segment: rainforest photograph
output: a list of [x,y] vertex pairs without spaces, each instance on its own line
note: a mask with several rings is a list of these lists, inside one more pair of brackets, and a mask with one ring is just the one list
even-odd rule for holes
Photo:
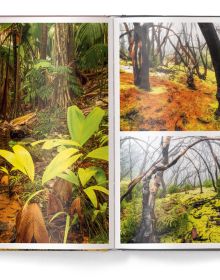
[[220,24],[216,23],[202,22],[185,22],[176,21],[174,22],[149,22],[143,23],[133,22],[125,22],[120,24],[120,34],[119,36],[120,48],[120,131],[211,131],[220,129]]
[[219,159],[220,149],[220,136],[216,135],[212,136],[187,136],[182,134],[173,136],[165,136],[151,135],[147,132],[124,132],[120,139],[121,152],[120,153],[120,186],[121,200],[120,229],[121,243],[216,243],[220,243],[220,163]]
[[108,139],[108,27],[107,23],[81,23],[0,23],[0,243],[52,243],[105,244],[109,242],[109,232]]

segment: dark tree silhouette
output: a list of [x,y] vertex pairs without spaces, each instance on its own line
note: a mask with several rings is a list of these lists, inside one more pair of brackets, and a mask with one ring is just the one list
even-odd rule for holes
[[203,35],[209,48],[210,54],[215,72],[216,79],[217,85],[217,90],[216,97],[218,101],[218,108],[215,113],[217,117],[220,117],[220,41],[217,33],[213,23],[198,23],[198,24]]
[[133,49],[131,53],[132,59],[133,68],[134,80],[134,84],[139,87],[148,91],[150,90],[149,71],[149,65],[150,67],[149,59],[150,49],[149,28],[153,25],[150,23],[146,23],[141,26],[140,23],[134,23],[134,40]]

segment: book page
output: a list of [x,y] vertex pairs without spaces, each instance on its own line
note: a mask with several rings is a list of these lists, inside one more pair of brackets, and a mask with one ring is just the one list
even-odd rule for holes
[[112,218],[113,189],[109,182],[113,182],[113,174],[109,164],[109,138],[112,138],[112,123],[109,116],[110,104],[109,94],[113,80],[109,74],[111,67],[109,61],[112,51],[109,44],[110,27],[108,17],[12,17],[1,17],[0,22],[0,177],[0,249],[107,249],[113,247],[113,227]]
[[220,167],[219,162],[220,132],[220,49],[219,18],[173,17],[151,17],[139,18],[116,18],[114,27],[115,41],[115,127],[116,221],[116,247],[124,249],[188,249],[219,248],[220,237],[219,206],[219,181]]

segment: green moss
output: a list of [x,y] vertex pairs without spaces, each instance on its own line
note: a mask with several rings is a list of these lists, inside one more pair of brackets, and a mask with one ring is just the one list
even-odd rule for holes
[[[155,209],[156,223],[156,231],[161,243],[183,243],[220,242],[220,199],[210,186],[210,182],[206,181],[203,189],[203,193],[200,193],[200,188],[198,187],[193,190],[184,189],[184,191],[176,193],[168,194],[164,198],[158,195],[156,199]],[[131,201],[123,200],[121,207],[121,243],[128,243],[135,235],[141,220],[142,208],[142,199],[141,184],[132,193],[133,196]],[[121,181],[121,194],[125,192],[128,186],[129,180]],[[192,228],[196,229],[197,234],[196,238],[192,236]]]
[[[205,242],[220,242],[220,200],[216,197],[216,193],[209,188],[207,188],[201,195],[198,189],[188,192],[187,194],[183,193],[173,194],[161,199],[158,199],[156,206],[157,230],[160,236],[160,242],[164,242],[168,243],[173,242],[177,243],[184,242],[192,243]],[[193,240],[191,232],[194,227],[197,232],[197,237]]]
[[121,212],[121,242],[123,243],[127,243],[131,241],[131,240],[134,236],[141,219],[141,198],[138,198],[140,199],[134,197],[130,202],[123,201]]
[[[130,201],[123,200],[122,204],[121,205],[121,242],[124,243],[128,243],[134,236],[141,219],[142,205],[141,188],[141,184],[138,184],[134,190],[132,192],[132,200]],[[121,183],[121,194],[125,193],[126,190],[130,181],[128,180],[123,180]]]

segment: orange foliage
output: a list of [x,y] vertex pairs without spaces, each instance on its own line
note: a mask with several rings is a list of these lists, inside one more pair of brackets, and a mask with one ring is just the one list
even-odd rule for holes
[[0,224],[1,228],[0,233],[0,242],[3,243],[7,243],[14,242],[15,239],[16,217],[21,208],[21,204],[18,198],[15,194],[11,197],[10,198],[7,194],[3,193],[4,194],[0,194]]
[[217,104],[215,93],[216,92],[215,85],[210,85],[196,78],[196,90],[191,90],[184,85],[184,81],[180,83],[170,80],[166,77],[158,76],[154,74],[150,76],[150,82],[152,91],[148,92],[141,90],[133,85],[133,74],[124,72],[120,74],[121,83],[120,98],[121,122],[121,130],[127,131],[132,130],[206,130],[218,130],[220,125],[219,122],[214,119],[214,114]]

